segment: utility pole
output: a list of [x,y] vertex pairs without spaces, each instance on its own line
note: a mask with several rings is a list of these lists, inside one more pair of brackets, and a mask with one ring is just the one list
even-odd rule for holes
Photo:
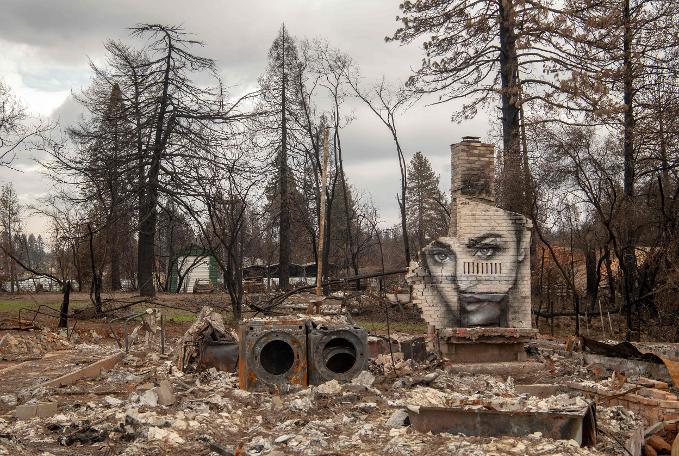
[[317,258],[316,294],[320,296],[323,295],[323,286],[322,282],[323,276],[323,260],[326,247],[325,242],[326,203],[327,180],[328,164],[328,127],[325,127],[323,134],[323,156],[322,171],[320,189],[320,209],[319,232],[319,246]]

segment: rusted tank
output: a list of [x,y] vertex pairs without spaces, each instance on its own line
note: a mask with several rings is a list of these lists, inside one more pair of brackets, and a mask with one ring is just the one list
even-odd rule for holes
[[281,385],[289,384],[307,386],[307,346],[306,321],[294,319],[266,320],[249,320],[240,325],[239,383],[241,388],[250,391],[275,389]]
[[237,371],[239,355],[239,346],[237,342],[229,341],[204,341],[199,349],[198,371],[205,370],[213,367],[220,371],[231,372],[235,373]]

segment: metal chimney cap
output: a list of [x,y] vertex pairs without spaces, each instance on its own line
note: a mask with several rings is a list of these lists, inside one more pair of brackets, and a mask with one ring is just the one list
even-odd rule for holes
[[480,142],[480,137],[478,136],[463,136],[462,139],[463,142]]

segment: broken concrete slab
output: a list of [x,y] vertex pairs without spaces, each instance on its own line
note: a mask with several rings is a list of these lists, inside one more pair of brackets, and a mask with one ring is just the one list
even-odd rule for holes
[[351,383],[367,387],[371,387],[375,380],[375,376],[368,371],[362,371],[358,376],[352,379]]
[[173,404],[177,401],[173,391],[172,386],[168,380],[161,380],[159,387],[155,389],[157,396],[157,401],[158,405],[164,406],[168,406]]
[[48,388],[70,385],[81,379],[88,378],[95,378],[99,376],[103,370],[110,370],[124,358],[125,354],[124,352],[120,352],[95,362],[81,369],[67,374],[39,385],[39,387]]
[[157,392],[153,389],[149,389],[139,396],[139,400],[141,404],[151,407],[157,407],[159,398]]
[[476,375],[481,374],[493,375],[505,377],[510,376],[516,379],[522,379],[526,378],[533,382],[547,373],[548,369],[543,363],[529,361],[523,362],[517,362],[474,363],[458,364],[453,364],[446,368],[449,373],[467,373]]
[[18,406],[15,410],[15,417],[20,420],[30,419],[35,417],[44,418],[51,416],[57,413],[57,402],[39,402],[41,403],[29,404],[25,404]]
[[185,443],[185,440],[181,437],[174,431],[157,427],[151,427],[148,431],[148,439],[151,441],[161,441],[168,444],[173,445],[179,445]]
[[315,391],[320,395],[333,396],[340,394],[342,391],[342,387],[337,380],[331,380],[321,384],[316,387]]

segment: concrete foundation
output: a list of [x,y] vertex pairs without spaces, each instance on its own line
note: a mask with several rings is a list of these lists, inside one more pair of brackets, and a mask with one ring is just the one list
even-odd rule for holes
[[525,349],[525,344],[537,335],[537,330],[522,328],[479,328],[450,328],[436,331],[433,335],[431,349],[439,352],[444,357],[455,363],[464,363],[526,361],[527,357]]
[[471,343],[467,344],[451,343],[445,343],[441,345],[441,354],[452,362],[457,363],[496,362],[519,361],[524,361],[528,359],[524,348],[524,344],[516,343],[496,343],[492,344],[482,343]]

